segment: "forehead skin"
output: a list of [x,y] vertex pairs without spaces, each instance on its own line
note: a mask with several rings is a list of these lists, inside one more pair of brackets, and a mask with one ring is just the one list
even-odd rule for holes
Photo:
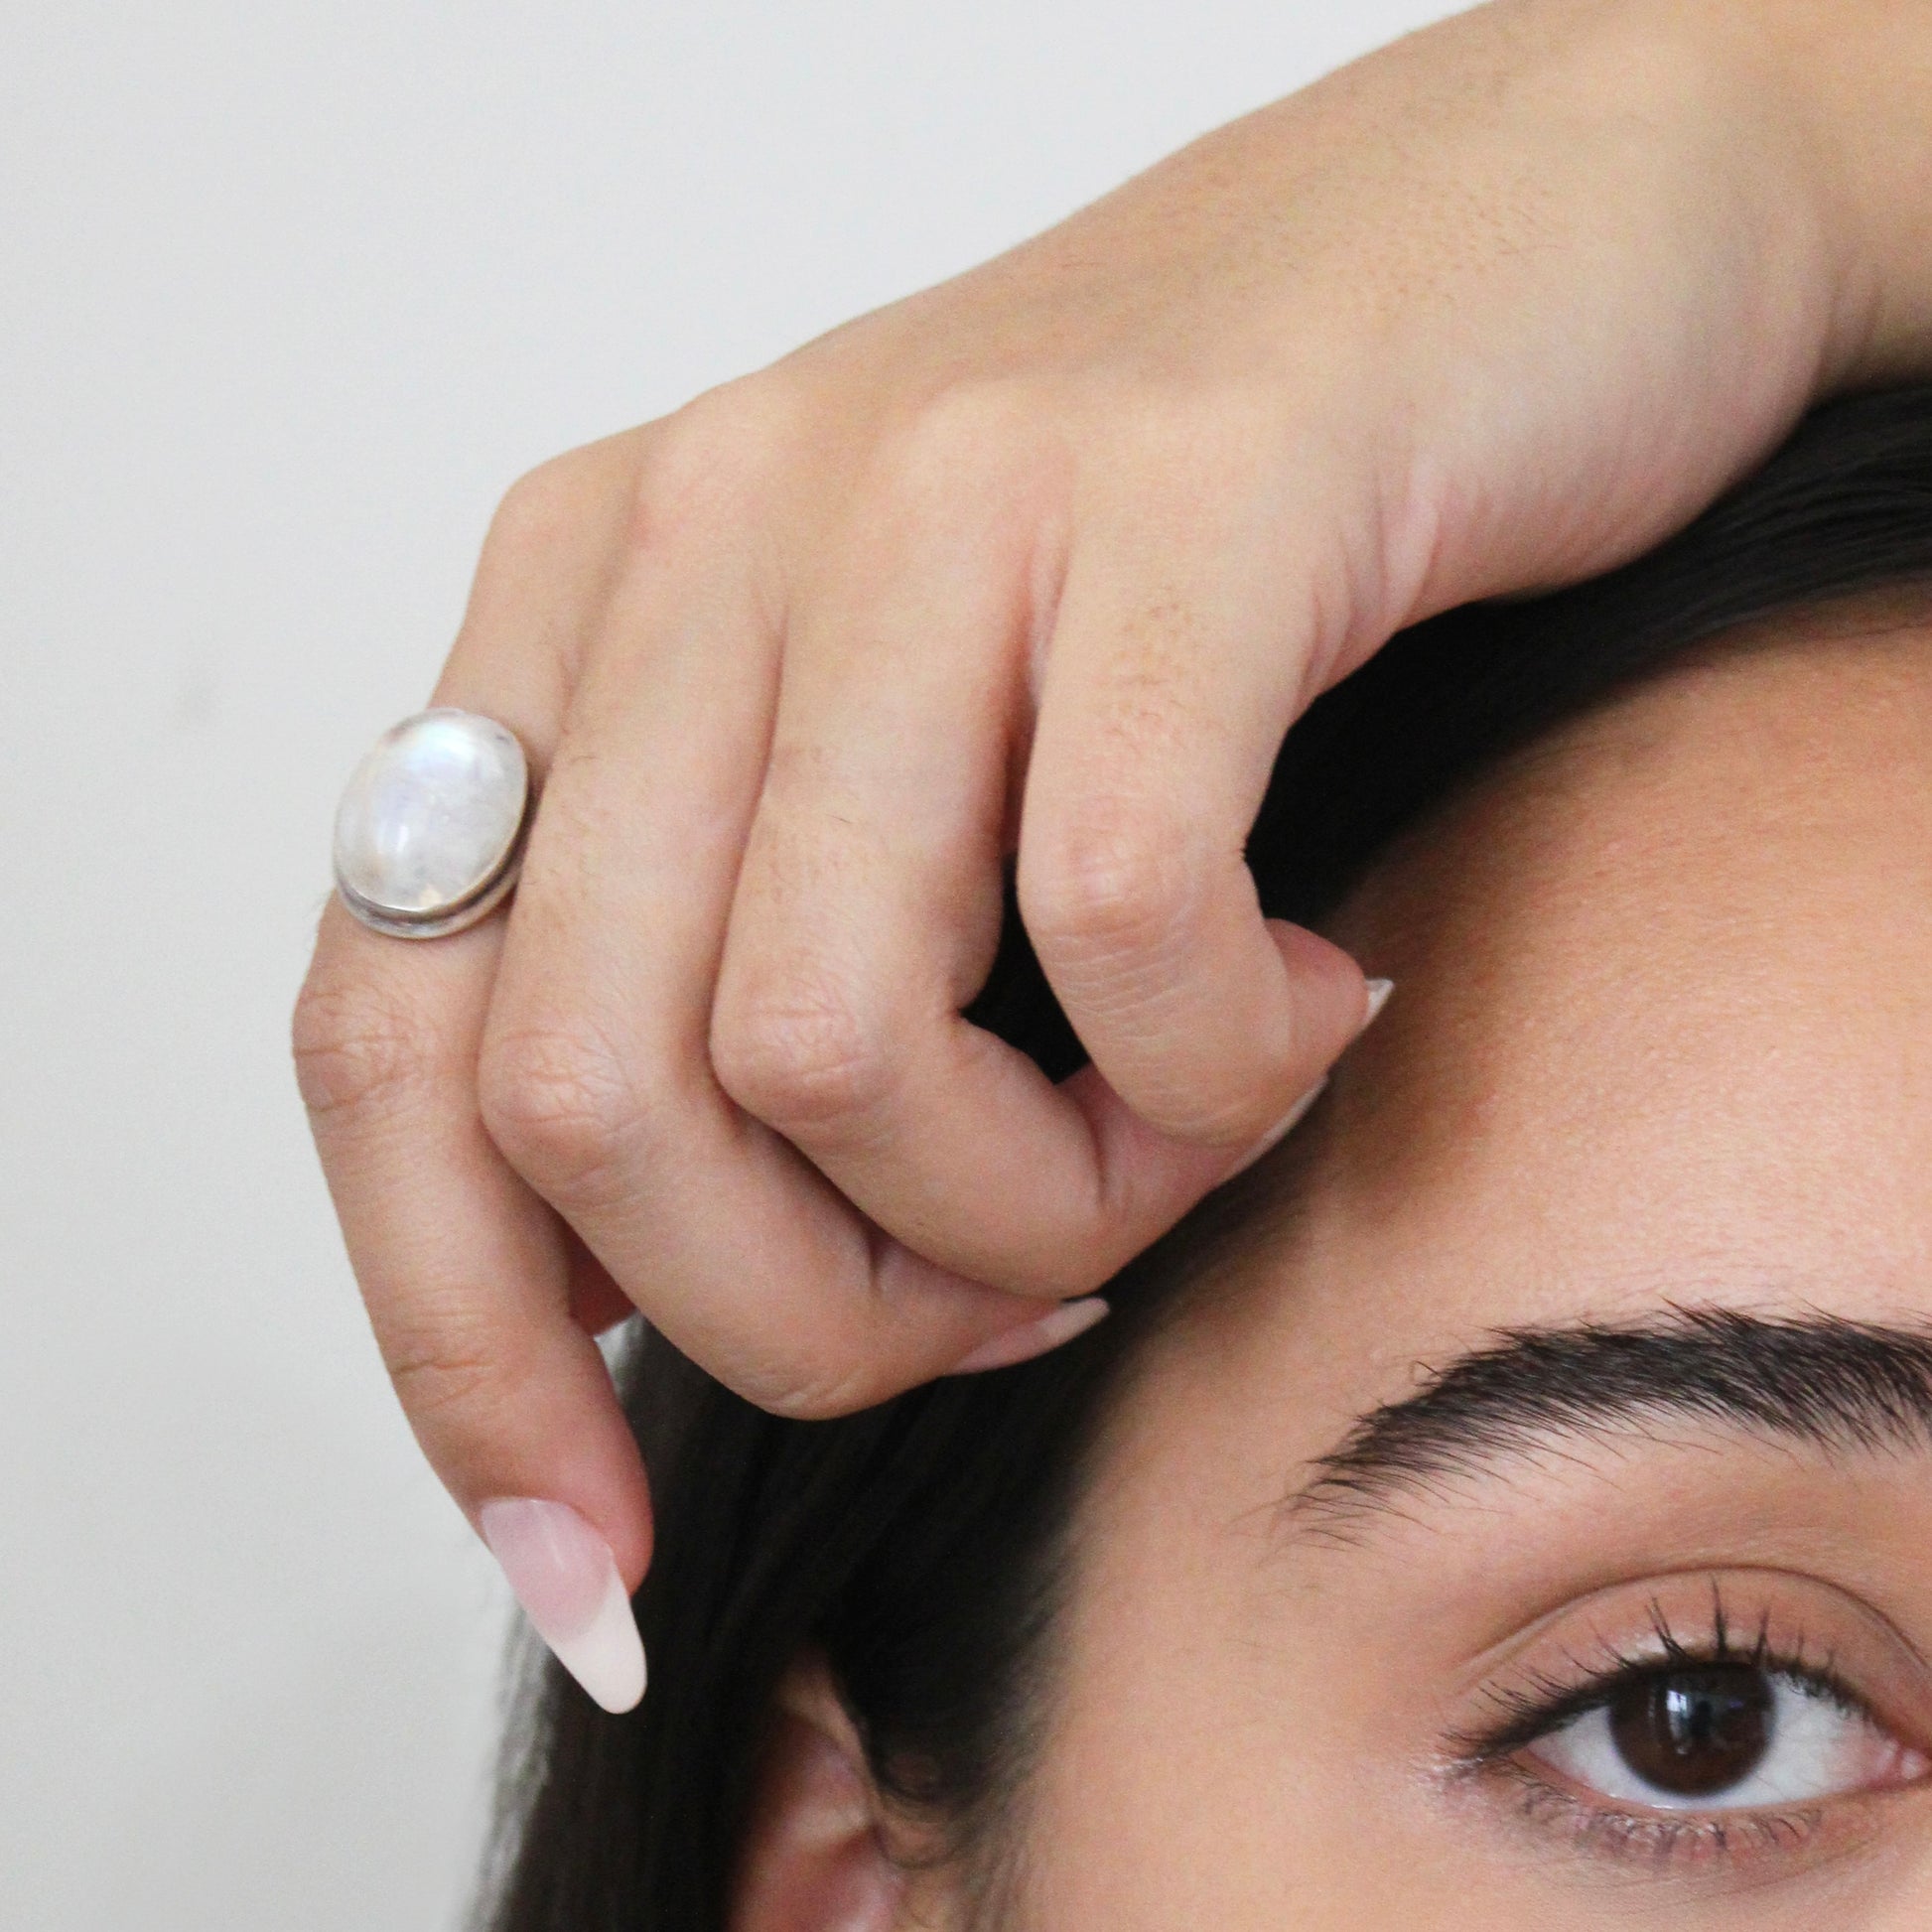
[[[1709,1445],[1569,1460],[1511,1479],[1509,1502],[1430,1498],[1353,1549],[1284,1534],[1282,1504],[1363,1411],[1413,1392],[1418,1376],[1506,1326],[1645,1318],[1676,1303],[1793,1314],[1809,1308],[1909,1326],[1932,1317],[1932,628],[1841,620],[1796,626],[1680,670],[1580,721],[1491,775],[1381,865],[1332,928],[1396,994],[1279,1169],[1294,1197],[1158,1342],[1120,1408],[1087,1504],[1052,1734],[1029,1809],[1027,1925],[1058,1932],[1462,1926],[1679,1924],[1656,1896],[1563,1888],[1532,1857],[1491,1857],[1484,1823],[1447,1840],[1416,1771],[1457,1673],[1543,1604],[1647,1567],[1832,1561],[1881,1607],[1916,1584],[1896,1567],[1932,1541],[1925,1466],[1825,1470],[1761,1448],[1725,1449],[1720,1485]],[[1859,1927],[1932,1923],[1932,1882],[1861,1868],[1839,1922]],[[1815,1924],[1815,1890],[1784,1910],[1767,1891],[1735,1923]]]
[[1769,1289],[1859,1314],[1927,1312],[1932,1075],[1932,630],[1893,627],[1873,636],[1833,633],[1729,651],[1647,688],[1536,749],[1384,866],[1347,910],[1340,935],[1402,990],[1386,1030],[1365,1039],[1338,1097],[1310,1189],[1311,1236],[1345,1237],[1358,1265],[1388,1267],[1422,1241],[1438,1318],[1450,1328],[1649,1313],[1666,1295],[1760,1303]]

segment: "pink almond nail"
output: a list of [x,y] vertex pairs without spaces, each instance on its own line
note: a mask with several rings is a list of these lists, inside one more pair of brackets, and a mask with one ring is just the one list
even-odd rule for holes
[[532,1498],[507,1498],[484,1503],[478,1513],[481,1532],[535,1630],[585,1691],[604,1709],[617,1715],[636,1707],[646,1684],[645,1656],[627,1593],[609,1545],[575,1509],[558,1502]]
[[1001,1332],[969,1353],[948,1372],[954,1375],[972,1374],[1017,1365],[1042,1355],[1092,1328],[1111,1311],[1108,1303],[1097,1296],[1063,1303],[1038,1319]]

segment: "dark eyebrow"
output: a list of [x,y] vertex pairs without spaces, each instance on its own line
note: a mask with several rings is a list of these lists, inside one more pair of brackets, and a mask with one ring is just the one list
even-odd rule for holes
[[1819,1312],[1779,1319],[1731,1310],[1675,1308],[1665,1316],[1632,1325],[1599,1324],[1504,1330],[1490,1344],[1430,1371],[1420,1392],[1365,1413],[1290,1503],[1291,1512],[1344,1517],[1512,1455],[1549,1451],[1555,1440],[1677,1420],[1711,1423],[1830,1450],[1932,1448],[1932,1331],[1873,1325]]

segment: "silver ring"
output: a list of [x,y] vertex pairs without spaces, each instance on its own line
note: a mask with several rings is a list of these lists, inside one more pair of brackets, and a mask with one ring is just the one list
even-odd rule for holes
[[482,920],[505,898],[516,882],[533,807],[528,761],[515,734],[491,719],[455,708],[435,708],[404,720],[383,735],[356,767],[343,794],[335,823],[334,867],[337,890],[345,906],[365,925],[391,936],[426,939],[460,931]]

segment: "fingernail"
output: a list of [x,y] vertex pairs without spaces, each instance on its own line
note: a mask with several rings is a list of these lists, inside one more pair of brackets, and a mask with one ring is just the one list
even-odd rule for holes
[[525,1497],[487,1501],[479,1511],[480,1530],[533,1627],[583,1689],[605,1710],[617,1715],[633,1709],[642,1698],[646,1681],[645,1656],[628,1595],[608,1544],[574,1508],[555,1502]]
[[1304,1118],[1321,1096],[1330,1082],[1325,1074],[1318,1082],[1299,1099],[1285,1117],[1266,1133],[1247,1153],[1226,1177],[1230,1180],[1254,1165],[1283,1140]]
[[[1283,1119],[1261,1137],[1226,1177],[1231,1179],[1251,1167],[1276,1146],[1306,1117],[1330,1083],[1326,1074],[1298,1100]],[[1394,989],[1394,982],[1386,977],[1366,981],[1367,1002],[1365,1015],[1357,1034],[1356,1038],[1378,1018]]]
[[1044,1354],[1092,1328],[1111,1311],[1104,1298],[1090,1297],[1061,1304],[1039,1319],[1009,1329],[977,1347],[947,1372],[954,1375],[971,1374],[1016,1365]]

